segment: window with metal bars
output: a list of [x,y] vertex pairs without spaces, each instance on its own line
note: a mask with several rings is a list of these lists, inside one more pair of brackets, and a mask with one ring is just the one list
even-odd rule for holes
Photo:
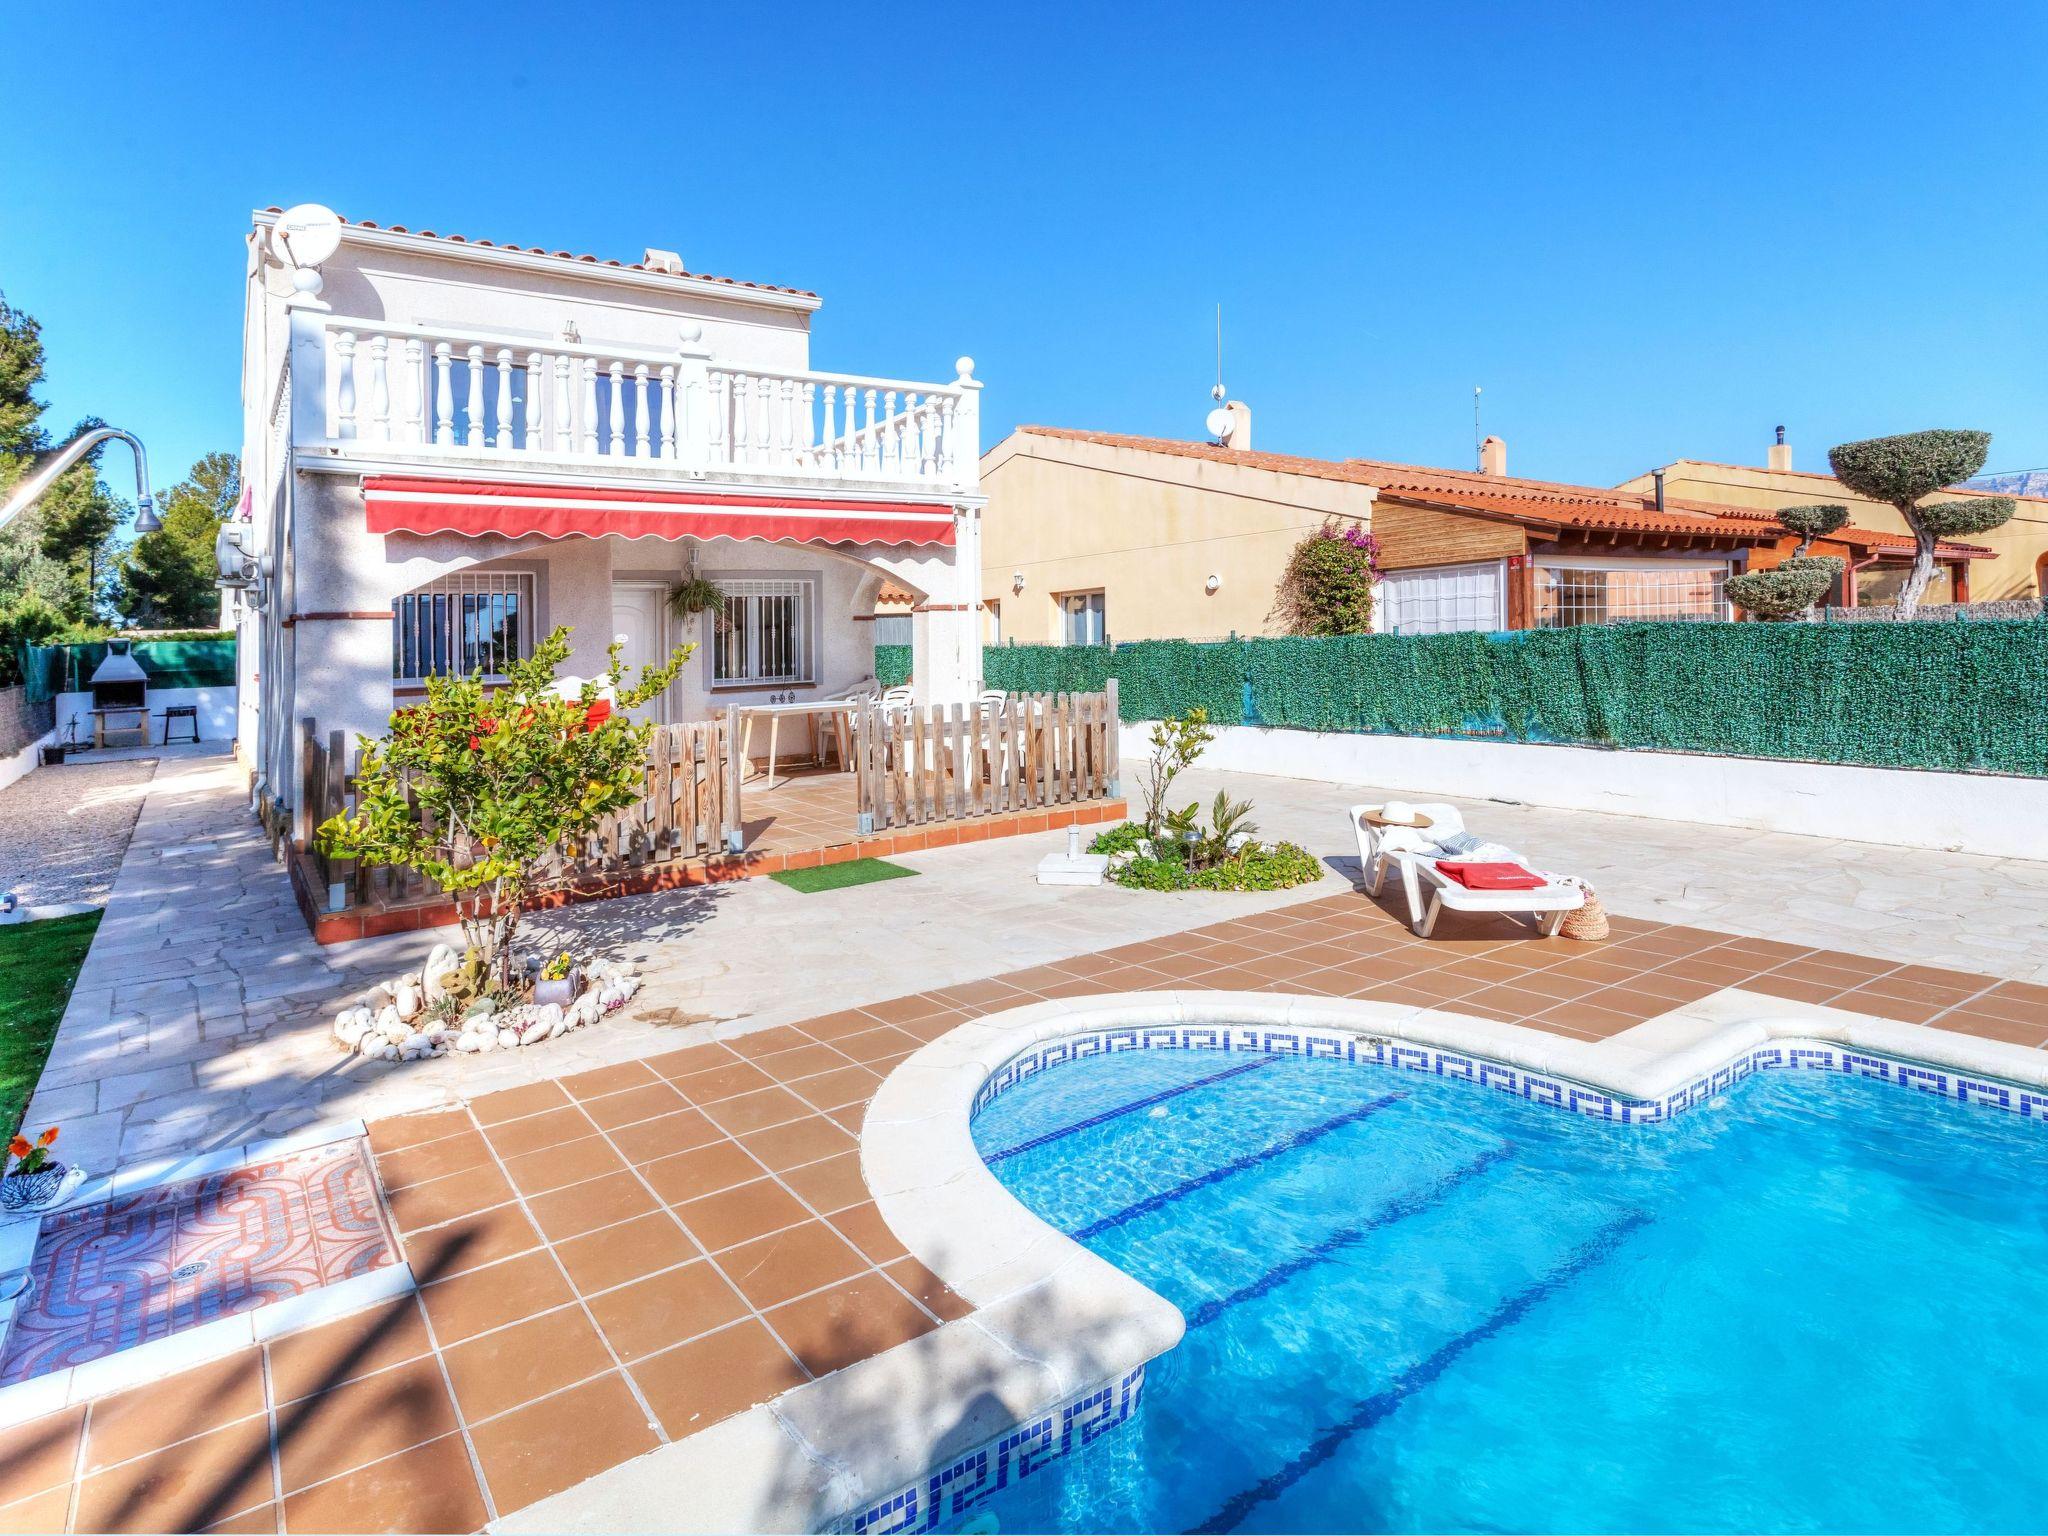
[[718,580],[725,597],[724,609],[714,635],[713,680],[719,683],[782,684],[814,681],[810,630],[815,582],[805,579],[759,580]]
[[1541,562],[1536,573],[1536,624],[1540,627],[1559,627],[1638,620],[1715,620],[1729,617],[1722,586],[1729,571],[1726,563],[1641,562],[1636,564],[1556,563]]
[[447,577],[393,600],[393,677],[400,680],[418,680],[433,676],[482,674],[500,676],[508,664],[531,653],[534,579],[530,572],[467,572]]

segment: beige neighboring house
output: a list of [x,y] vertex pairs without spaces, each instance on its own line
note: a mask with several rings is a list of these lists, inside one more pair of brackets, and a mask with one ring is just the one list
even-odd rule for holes
[[[1890,506],[1855,495],[1827,474],[1797,470],[1781,426],[1762,467],[1682,459],[1624,482],[1615,489],[1625,492],[1648,492],[1661,472],[1668,496],[1767,510],[1795,505],[1832,502],[1847,506],[1855,523],[1886,532],[1907,533],[1903,518]],[[1927,603],[2021,599],[2048,597],[2048,498],[2016,495],[2016,516],[1999,528],[1972,536],[1971,542],[1992,551],[1988,558],[1971,563],[1963,590],[1958,593],[1949,568],[1940,564],[1925,597]],[[1858,571],[1858,598],[1864,604],[1892,602],[1906,569],[1895,561]],[[1965,497],[1998,494],[1958,487],[1944,495]]]
[[[1477,472],[1358,459],[1330,460],[1250,450],[1248,412],[1231,423],[1230,442],[1194,442],[1032,426],[1017,428],[982,460],[984,642],[1073,644],[1277,633],[1270,611],[1290,552],[1302,537],[1333,519],[1371,531],[1380,548],[1374,624],[1396,633],[1548,628],[1636,619],[1727,619],[1735,616],[1724,595],[1727,576],[1776,566],[1797,543],[1761,508],[1674,496],[1668,487],[1638,492],[1509,476],[1504,442],[1488,437]],[[1859,583],[1896,578],[1912,555],[1908,537],[1851,523],[1814,547],[1857,571]],[[1944,590],[1967,589],[1969,564],[1991,556],[1985,546],[1945,541],[1938,563]],[[1850,585],[1833,600],[1853,605],[1860,589]]]
[[1099,643],[1105,639],[1210,638],[1268,633],[1276,582],[1292,548],[1330,518],[1370,528],[1374,487],[1330,462],[1031,425],[1018,428],[982,457],[982,481],[990,505],[983,524],[984,643]]

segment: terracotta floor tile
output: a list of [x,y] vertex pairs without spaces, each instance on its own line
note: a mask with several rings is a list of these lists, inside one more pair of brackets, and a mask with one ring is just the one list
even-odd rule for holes
[[788,1191],[771,1179],[761,1179],[672,1207],[675,1214],[707,1251],[716,1252],[810,1219],[810,1212]]
[[369,1123],[367,1133],[373,1152],[382,1153],[474,1129],[475,1123],[466,1108],[459,1107],[383,1118]]
[[587,1100],[647,1085],[662,1080],[653,1068],[642,1061],[632,1061],[593,1069],[558,1079],[560,1086],[574,1099]]
[[[761,1131],[744,1134],[739,1139],[748,1151],[772,1171],[781,1172],[857,1148],[854,1138],[832,1121],[819,1114]],[[868,1094],[859,1094],[854,1099],[865,1099]]]
[[1533,1017],[1531,1022],[1543,1028],[1561,1029],[1582,1037],[1605,1038],[1641,1023],[1643,1019],[1632,1013],[1620,1013],[1579,1002],[1561,1004],[1546,1012]]
[[41,1536],[66,1529],[72,1493],[71,1486],[67,1484],[0,1504],[0,1532],[7,1536]]
[[2023,994],[2008,992],[2001,987],[1972,999],[1965,1005],[1971,1012],[2005,1019],[2012,1022],[2048,1025],[2048,1003],[2035,1001]]
[[861,1133],[868,1107],[867,1101],[828,1112],[828,1117],[858,1139]]
[[402,1247],[417,1280],[423,1284],[522,1252],[538,1245],[541,1238],[524,1211],[517,1204],[508,1204],[404,1237]]
[[499,1168],[486,1165],[387,1193],[387,1205],[400,1231],[410,1232],[464,1217],[511,1200],[514,1192]]
[[274,1495],[267,1416],[256,1416],[89,1476],[78,1485],[74,1529],[87,1532],[192,1531],[270,1502]]
[[591,1311],[616,1354],[629,1362],[726,1325],[747,1314],[747,1304],[708,1261],[698,1261],[657,1273],[590,1299]]
[[429,1181],[488,1163],[492,1157],[491,1148],[479,1131],[465,1130],[453,1135],[384,1152],[375,1156],[378,1178],[387,1190]]
[[644,1064],[661,1076],[670,1080],[734,1064],[740,1059],[723,1044],[706,1043],[646,1058]]
[[1574,1000],[1598,989],[1600,984],[1589,979],[1576,978],[1546,970],[1526,971],[1511,983],[1516,990],[1538,994],[1559,1002]]
[[764,1318],[813,1375],[824,1375],[932,1330],[938,1325],[887,1278],[871,1273],[850,1283],[769,1311]]
[[1615,984],[1615,989],[1637,996],[1661,998],[1675,1007],[1700,1000],[1722,989],[1725,984],[1714,980],[1679,976],[1666,971],[1655,971]]
[[803,1033],[816,1041],[830,1043],[841,1035],[862,1032],[875,1027],[878,1021],[860,1009],[846,1009],[803,1021]]
[[760,1322],[748,1319],[711,1335],[636,1362],[630,1371],[669,1436],[678,1439],[803,1383],[807,1375]]
[[697,1109],[684,1108],[610,1131],[611,1144],[632,1164],[638,1166],[702,1146],[722,1138],[724,1134]]
[[770,1054],[814,1043],[813,1038],[802,1029],[789,1025],[781,1025],[758,1030],[728,1039],[723,1043],[740,1056],[753,1061]]
[[275,1503],[262,1505],[204,1528],[207,1536],[256,1536],[260,1532],[265,1536],[275,1536],[281,1529],[279,1509]]
[[2048,1044],[2048,1024],[2015,1022],[1997,1015],[1979,1012],[1971,1005],[1941,1014],[1935,1021],[1938,1027],[1983,1038],[2000,1040],[2032,1047]]
[[883,1026],[860,1035],[851,1036],[836,1042],[838,1048],[858,1063],[873,1067],[877,1061],[914,1051],[924,1042],[906,1030],[892,1026]]
[[69,1484],[73,1478],[86,1412],[82,1404],[0,1431],[0,1483],[13,1498]]
[[[225,1358],[103,1398],[93,1404],[84,1464],[86,1472],[93,1472],[209,1430],[265,1412],[261,1353],[251,1346]],[[4,1481],[9,1490],[34,1491],[32,1485],[18,1482],[10,1467]]]
[[550,1242],[558,1243],[575,1236],[655,1211],[658,1204],[634,1174],[629,1172],[607,1174],[532,1198],[527,1205],[534,1221]]
[[1992,990],[1991,996],[2017,1000],[2048,1008],[2048,985],[2010,980],[2000,981]]
[[763,1177],[766,1171],[737,1141],[725,1140],[641,1166],[639,1172],[661,1199],[672,1206]]
[[496,1265],[471,1271],[422,1288],[418,1295],[441,1348],[572,1301],[572,1288],[547,1250],[536,1250]]
[[913,1257],[899,1260],[884,1266],[887,1272],[903,1288],[942,1321],[953,1321],[968,1315],[974,1310],[973,1305],[952,1291],[922,1263]]
[[725,1099],[703,1106],[703,1112],[716,1124],[731,1134],[760,1129],[800,1118],[813,1112],[808,1105],[785,1089],[775,1086]]
[[479,1124],[487,1126],[561,1106],[569,1102],[569,1097],[559,1085],[553,1082],[541,1082],[490,1093],[470,1101],[469,1108]]
[[557,1245],[554,1252],[579,1292],[587,1296],[693,1259],[699,1256],[698,1246],[667,1211],[637,1218]]
[[1795,964],[1817,964],[1854,972],[1867,979],[1897,970],[1899,964],[1894,960],[1846,952],[1818,950]]
[[472,1429],[472,1438],[500,1515],[508,1514],[652,1449],[659,1441],[622,1376],[614,1372]]
[[628,1165],[605,1137],[594,1132],[567,1142],[505,1158],[503,1168],[513,1186],[523,1195],[534,1196],[598,1175],[625,1171]]
[[778,1082],[785,1084],[797,1079],[849,1066],[851,1060],[830,1045],[808,1040],[804,1045],[756,1058],[754,1064]]
[[781,1181],[821,1214],[828,1214],[868,1200],[869,1194],[861,1167],[859,1153],[849,1152],[785,1172]]
[[523,1117],[487,1126],[484,1132],[501,1157],[509,1158],[550,1148],[594,1134],[597,1128],[596,1123],[577,1106],[561,1106]]
[[1904,1000],[1931,1003],[1941,1007],[1953,1007],[1985,990],[1985,982],[1980,978],[1975,985],[1960,987],[1945,983],[1909,979],[1903,970],[1886,974],[1866,982],[1861,990]]
[[1763,968],[1744,965],[1728,965],[1716,963],[1709,959],[1680,959],[1660,968],[1655,975],[1706,983],[1717,989],[1739,987],[1759,973]]
[[408,1297],[306,1330],[277,1338],[265,1346],[273,1401],[281,1404],[429,1353],[431,1343],[416,1299]]
[[692,1105],[705,1106],[741,1095],[774,1087],[774,1079],[751,1063],[733,1059],[724,1064],[673,1078],[672,1083]]
[[868,1099],[879,1085],[880,1077],[868,1068],[849,1065],[842,1068],[799,1079],[789,1085],[791,1091],[821,1111]]
[[[1013,1007],[1027,999],[1015,989],[995,980],[982,980],[935,990],[923,995],[950,1007],[963,1008],[976,1012],[993,1011]],[[874,1013],[876,1008],[870,1005],[866,1011]]]
[[611,1131],[676,1112],[687,1107],[687,1100],[665,1080],[588,1101],[583,1105],[584,1111],[604,1130]]
[[719,1258],[721,1266],[754,1308],[765,1309],[850,1277],[868,1266],[857,1251],[824,1222],[814,1220],[739,1246]]
[[1839,996],[1829,1005],[1882,1018],[1916,1024],[1928,1023],[1944,1010],[1946,1005],[1898,998],[1865,989],[1856,989]]
[[277,1422],[277,1440],[283,1487],[288,1493],[457,1430],[458,1425],[438,1360],[422,1358],[303,1399],[280,1410]]
[[1743,990],[1788,1000],[1814,1004],[1825,1004],[1842,990],[1833,983],[1806,981],[1786,976],[1767,974],[1745,982]]
[[580,1307],[570,1306],[447,1348],[442,1355],[464,1416],[473,1424],[611,1367],[611,1358]]
[[847,1208],[832,1215],[829,1219],[834,1228],[851,1242],[874,1264],[881,1265],[908,1256],[908,1251],[889,1227],[874,1202],[867,1202]]
[[463,1533],[481,1529],[488,1516],[462,1436],[448,1435],[285,1497],[285,1519],[294,1532]]

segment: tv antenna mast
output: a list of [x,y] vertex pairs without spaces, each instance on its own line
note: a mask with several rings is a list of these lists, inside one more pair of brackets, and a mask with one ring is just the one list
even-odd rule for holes
[[1473,391],[1473,405],[1475,469],[1484,469],[1483,451],[1483,439],[1481,427],[1481,401],[1482,387],[1475,385]]

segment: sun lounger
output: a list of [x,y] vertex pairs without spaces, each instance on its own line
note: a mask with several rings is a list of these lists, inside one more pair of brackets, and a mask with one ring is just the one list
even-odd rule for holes
[[1462,818],[1453,806],[1432,803],[1414,805],[1414,811],[1431,822],[1427,828],[1381,827],[1366,819],[1382,810],[1378,805],[1351,806],[1349,815],[1358,844],[1362,874],[1368,894],[1377,897],[1390,869],[1400,873],[1412,930],[1420,937],[1429,937],[1442,910],[1529,915],[1545,937],[1555,935],[1567,914],[1584,904],[1584,891],[1528,864],[1545,881],[1539,888],[1514,891],[1483,891],[1470,889],[1437,869],[1439,856],[1433,839],[1463,830]]

